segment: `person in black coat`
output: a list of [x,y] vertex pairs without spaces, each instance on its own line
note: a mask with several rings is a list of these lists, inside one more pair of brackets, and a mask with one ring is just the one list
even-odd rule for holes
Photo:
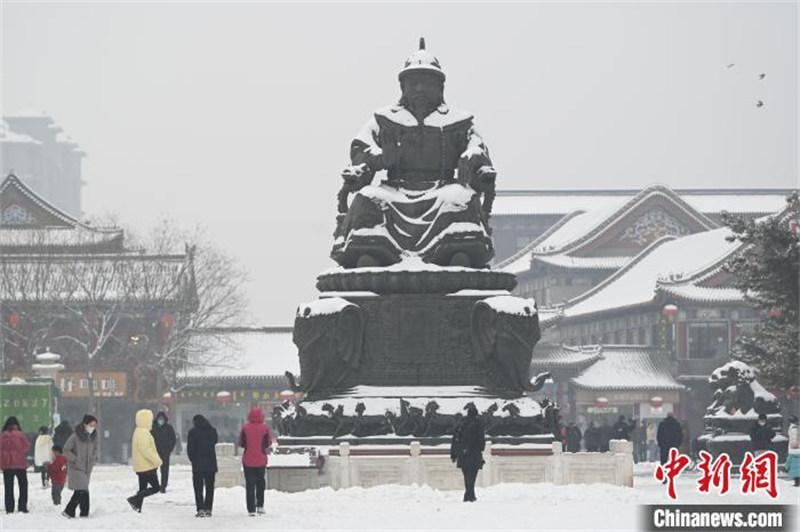
[[[215,447],[218,441],[218,432],[203,415],[195,415],[193,419],[193,427],[188,433],[186,451],[192,466],[192,478],[197,512],[196,517],[210,517],[212,513],[214,492],[215,477],[217,470],[217,461]],[[205,497],[203,492],[205,487]]]
[[155,441],[157,452],[162,461],[160,469],[161,475],[160,484],[160,492],[165,494],[169,477],[170,456],[176,444],[176,436],[173,427],[168,423],[168,419],[165,412],[159,411],[154,419],[151,433]]
[[467,407],[467,415],[459,426],[455,429],[450,452],[451,460],[461,469],[464,477],[465,490],[463,502],[473,502],[477,500],[474,491],[477,475],[484,463],[482,454],[485,448],[485,436],[483,428],[478,418],[477,408],[472,404]]
[[659,424],[656,435],[656,440],[660,450],[660,463],[663,464],[669,460],[670,449],[675,448],[679,450],[683,439],[683,432],[680,423],[675,419],[674,415],[671,411]]
[[600,434],[599,429],[595,426],[594,422],[590,422],[584,434],[585,445],[588,452],[598,452],[600,447]]
[[613,434],[612,439],[623,440],[630,440],[630,433],[633,427],[633,426],[625,421],[625,417],[621,415],[618,420],[613,426]]
[[67,440],[72,434],[73,430],[70,424],[67,420],[62,420],[60,424],[54,429],[52,440],[53,444],[63,448],[63,447]]
[[580,430],[576,425],[574,421],[571,421],[566,429],[566,446],[568,452],[580,452],[581,446],[581,440],[583,435]]
[[774,429],[767,424],[767,416],[764,414],[759,414],[757,422],[756,421],[750,430],[750,434],[752,449],[756,454],[761,454],[757,451],[765,451],[771,449],[771,442],[775,435]]
[[602,424],[599,429],[599,452],[609,452],[609,443],[613,436],[613,430],[606,419],[604,419]]

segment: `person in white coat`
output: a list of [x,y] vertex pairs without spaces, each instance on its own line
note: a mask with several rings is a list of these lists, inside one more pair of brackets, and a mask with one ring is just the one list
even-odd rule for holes
[[52,451],[52,438],[48,427],[41,426],[34,445],[34,462],[35,470],[41,473],[42,489],[47,489],[49,480],[48,470],[47,465],[53,460]]

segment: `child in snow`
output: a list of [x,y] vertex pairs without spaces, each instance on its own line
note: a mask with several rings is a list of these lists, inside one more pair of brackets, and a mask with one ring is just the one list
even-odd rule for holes
[[143,499],[160,491],[160,485],[157,472],[162,463],[156,447],[155,441],[151,433],[154,417],[152,411],[147,409],[136,411],[135,418],[136,427],[132,439],[132,463],[139,480],[139,491],[126,500],[135,511],[141,512]]
[[47,466],[48,471],[51,483],[51,494],[54,505],[61,505],[61,494],[66,482],[67,472],[67,459],[62,453],[62,448],[55,444],[52,448],[53,460]]

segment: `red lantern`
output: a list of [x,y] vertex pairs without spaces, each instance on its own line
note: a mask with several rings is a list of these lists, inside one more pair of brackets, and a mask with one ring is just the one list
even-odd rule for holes
[[232,394],[229,392],[225,391],[221,391],[216,394],[216,401],[220,403],[228,403],[232,402]]
[[167,392],[163,394],[163,401],[165,404],[169,404],[172,403],[173,399],[171,392]]
[[14,312],[13,312],[9,314],[7,319],[8,323],[11,328],[16,328],[20,322],[20,318],[18,314]]
[[651,407],[656,408],[660,408],[663,404],[663,398],[659,396],[655,396],[650,399],[649,403]]
[[672,304],[668,304],[663,307],[662,311],[662,315],[669,317],[673,317],[677,315],[678,313],[678,308],[676,305]]
[[161,316],[160,320],[165,327],[170,327],[175,323],[176,319],[174,314],[165,314]]
[[606,408],[609,404],[609,400],[605,397],[597,397],[595,401],[595,405],[599,408]]
[[782,314],[781,310],[779,309],[770,309],[768,312],[768,316],[772,318],[780,318]]

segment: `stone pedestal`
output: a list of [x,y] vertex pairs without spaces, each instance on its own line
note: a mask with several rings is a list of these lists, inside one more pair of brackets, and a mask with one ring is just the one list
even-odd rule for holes
[[[598,483],[626,486],[633,486],[633,469],[632,446],[630,442],[612,440],[609,453],[562,453],[560,441],[548,445],[530,444],[507,445],[487,443],[484,453],[484,465],[477,478],[476,485],[484,487],[507,483],[540,483],[547,482],[556,484]],[[409,445],[383,446],[361,445],[355,448],[344,442],[337,448],[332,449],[326,467],[330,473],[331,485],[334,489],[353,487],[370,487],[389,484],[412,485],[427,485],[436,489],[463,490],[463,477],[460,470],[450,460],[448,448],[422,446],[415,441]]]
[[232,487],[244,485],[244,478],[240,457],[235,456],[235,446],[231,443],[218,443],[215,447],[217,458],[218,470],[215,481],[215,487]]

